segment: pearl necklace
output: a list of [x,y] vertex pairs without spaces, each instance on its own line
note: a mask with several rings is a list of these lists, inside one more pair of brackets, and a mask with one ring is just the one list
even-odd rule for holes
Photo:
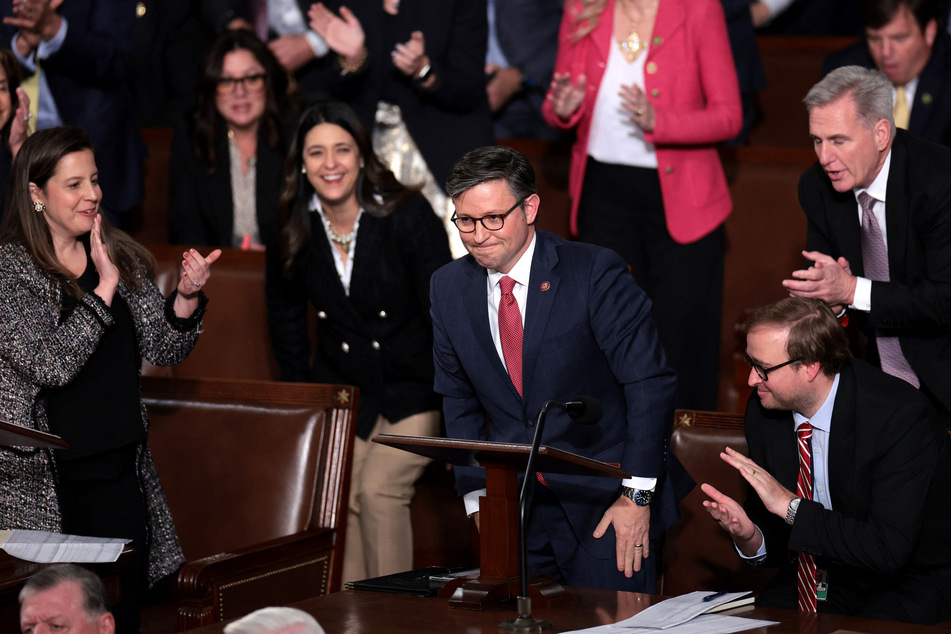
[[329,218],[325,217],[324,220],[330,239],[334,242],[341,245],[346,252],[349,253],[351,244],[355,235],[356,231],[354,230],[342,235],[337,233],[332,224]]

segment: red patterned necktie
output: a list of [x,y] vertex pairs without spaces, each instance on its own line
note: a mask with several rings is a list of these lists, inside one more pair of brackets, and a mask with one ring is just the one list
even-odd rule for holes
[[504,360],[511,380],[519,395],[522,396],[522,356],[523,328],[520,310],[517,301],[512,292],[516,282],[508,276],[503,276],[499,282],[502,294],[499,306],[499,330]]
[[[858,197],[862,210],[862,229],[861,242],[864,271],[867,278],[876,281],[889,282],[890,278],[887,251],[879,225],[873,210],[876,199],[865,192],[861,192]],[[879,355],[881,367],[884,372],[902,379],[918,388],[921,383],[903,354],[898,337],[876,335],[875,340]]]
[[[817,612],[816,577],[816,564],[814,555],[799,552],[798,556],[797,575],[798,601],[798,610],[806,612]],[[799,474],[797,484],[797,496],[807,500],[813,500],[811,461],[811,446],[812,428],[810,423],[806,422],[797,428],[799,461]]]

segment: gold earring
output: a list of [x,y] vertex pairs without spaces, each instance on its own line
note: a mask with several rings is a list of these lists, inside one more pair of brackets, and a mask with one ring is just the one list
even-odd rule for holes
[[46,209],[46,208],[45,204],[39,201],[34,201],[33,204],[34,211],[37,213],[43,213]]

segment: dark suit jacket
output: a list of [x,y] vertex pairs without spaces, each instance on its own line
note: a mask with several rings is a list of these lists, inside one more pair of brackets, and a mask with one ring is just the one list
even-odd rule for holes
[[[948,370],[951,357],[951,182],[947,179],[951,169],[951,149],[922,141],[899,129],[894,140],[886,197],[886,220],[890,282],[872,282],[871,312],[851,311],[850,325],[860,329],[871,339],[866,358],[876,364],[878,357],[874,345],[875,331],[899,337],[904,354],[921,381],[922,387],[946,412],[951,411],[951,374]],[[861,233],[856,202],[852,192],[837,193],[817,162],[799,180],[799,199],[808,219],[807,250],[819,251],[835,258],[842,256],[849,261],[853,275],[864,276],[861,248]]]
[[[951,36],[940,27],[929,61],[921,73],[910,115],[908,132],[920,138],[942,144],[951,146]],[[865,42],[860,42],[830,55],[823,61],[823,75],[839,67],[850,65],[857,65],[872,69],[876,67]]]
[[[71,0],[62,4],[57,10],[68,23],[67,35],[60,50],[41,63],[63,124],[81,127],[89,133],[96,150],[96,159],[103,196],[103,206],[113,218],[139,204],[144,194],[142,164],[146,151],[138,127],[131,85],[131,62],[135,25],[135,2],[131,0]],[[9,46],[16,29],[3,24],[0,39],[4,46]],[[12,3],[0,3],[0,17],[12,16]]]
[[198,90],[198,73],[205,49],[206,37],[209,31],[222,32],[227,16],[227,7],[218,6],[226,0],[139,0],[144,11],[136,12],[135,43],[133,54],[135,98],[140,124],[144,126],[174,126],[181,115],[194,104]]
[[[324,4],[336,13],[343,4],[352,10],[364,28],[369,57],[366,65],[361,72],[341,77],[335,54],[325,57],[324,86],[338,98],[348,102],[372,130],[377,103],[382,99],[400,106],[406,126],[433,174],[438,185],[443,189],[451,166],[468,151],[494,143],[492,121],[485,90],[485,64],[487,33],[487,12],[485,0],[401,0],[398,16],[387,16],[378,0],[328,0]],[[391,52],[395,43],[408,41],[413,30],[423,31],[426,49],[436,80],[429,88],[422,88],[418,82],[404,76],[392,63]]]
[[494,4],[496,13],[495,22],[499,44],[510,67],[517,67],[525,77],[522,91],[512,97],[505,107],[494,115],[497,136],[557,139],[566,136],[549,127],[542,117],[541,108],[551,81],[558,47],[558,32],[562,16],[563,0],[497,0]]
[[[436,368],[435,390],[443,396],[448,437],[531,443],[537,414],[548,399],[563,402],[583,393],[603,403],[604,416],[597,425],[577,426],[562,410],[550,410],[541,442],[601,461],[619,464],[632,475],[659,478],[651,516],[653,536],[678,519],[677,502],[693,483],[667,448],[672,425],[673,373],[667,366],[650,313],[650,300],[637,286],[626,265],[613,251],[585,244],[567,242],[549,233],[538,231],[527,301],[523,350],[523,398],[519,397],[497,353],[489,331],[485,270],[469,255],[442,268],[433,276],[431,292]],[[545,474],[546,482],[565,510],[575,535],[588,553],[602,559],[615,558],[615,540],[591,537],[604,512],[619,497],[619,482],[613,479]],[[456,467],[457,490],[462,494],[485,487],[483,469]]]
[[[209,164],[197,157],[193,149],[188,125],[183,120],[175,130],[170,153],[169,230],[169,243],[212,246],[232,246],[234,219],[233,197],[231,184],[229,151],[224,126],[220,129],[215,145],[219,166],[215,173],[209,173]],[[276,231],[276,213],[277,201],[284,183],[283,166],[285,147],[270,148],[259,132],[256,171],[256,202],[257,220],[262,242],[266,244],[275,238],[270,233]]]
[[[766,536],[767,565],[784,565],[775,581],[761,598],[767,603],[795,607],[795,551],[815,554],[818,568],[830,570],[828,603],[820,602],[820,610],[899,618],[903,610],[915,621],[934,621],[951,616],[951,588],[947,582],[951,568],[951,516],[945,508],[951,492],[951,457],[948,452],[948,439],[929,403],[913,387],[855,359],[843,368],[833,410],[827,462],[832,509],[825,509],[817,502],[802,500],[792,527],[765,509],[752,489],[747,501],[747,511]],[[790,411],[765,410],[754,393],[746,411],[746,433],[751,458],[789,490],[795,491],[798,472],[797,440]],[[785,593],[776,593],[776,588],[787,588]]]
[[[433,271],[451,260],[445,229],[423,197],[416,194],[389,215],[380,219],[365,212],[360,218],[349,297],[344,293],[318,213],[313,212],[311,240],[303,252],[297,274],[290,281],[282,276],[276,247],[268,247],[267,299],[272,342],[283,380],[353,384],[360,388],[357,435],[366,439],[380,413],[393,423],[420,412],[439,409],[439,399],[433,392],[432,328],[429,316],[428,284]],[[317,309],[316,350],[311,361],[312,346],[308,337],[307,302]]]
[[758,92],[766,88],[766,77],[757,43],[750,10],[750,6],[754,0],[721,0],[724,12],[732,52],[737,71],[740,93],[744,95]]

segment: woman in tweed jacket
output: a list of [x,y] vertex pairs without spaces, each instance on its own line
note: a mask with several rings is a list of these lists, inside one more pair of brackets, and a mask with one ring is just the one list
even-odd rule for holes
[[[183,255],[183,276],[176,290],[166,300],[152,281],[153,257],[127,235],[110,227],[98,211],[101,195],[91,141],[79,128],[55,128],[34,133],[24,144],[14,163],[7,212],[0,230],[0,416],[4,421],[63,435],[71,449],[54,451],[20,447],[0,447],[0,527],[132,538],[137,552],[148,553],[148,561],[135,564],[138,585],[153,584],[184,563],[176,533],[145,439],[147,420],[139,395],[138,369],[143,356],[155,364],[171,365],[182,361],[197,341],[206,299],[201,289],[220,250],[204,258],[194,250]],[[111,528],[109,522],[129,513],[141,529]]]

